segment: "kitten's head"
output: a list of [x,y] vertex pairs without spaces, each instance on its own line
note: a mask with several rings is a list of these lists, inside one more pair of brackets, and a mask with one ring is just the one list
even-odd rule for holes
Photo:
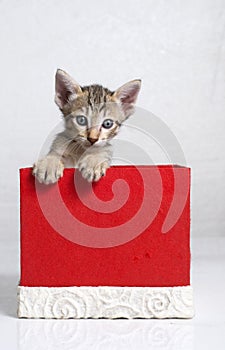
[[82,142],[87,146],[95,145],[99,145],[112,138],[117,134],[122,123],[126,119],[134,112],[135,104],[141,85],[141,80],[134,80],[125,84],[115,91],[112,91],[99,85],[93,85],[81,87],[78,83],[71,78],[67,73],[62,70],[58,69],[56,73],[56,88],[55,101],[65,117],[65,122],[66,128],[71,138],[76,139]]

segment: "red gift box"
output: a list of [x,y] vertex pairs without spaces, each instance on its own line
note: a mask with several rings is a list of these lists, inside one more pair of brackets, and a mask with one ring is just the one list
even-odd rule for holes
[[63,177],[56,185],[42,185],[36,182],[31,168],[20,169],[20,207],[21,239],[21,273],[20,288],[60,288],[85,286],[90,287],[134,287],[169,288],[190,286],[190,169],[186,167],[165,165],[160,166],[113,166],[107,171],[107,175],[98,182],[91,185],[82,179],[78,171],[73,169],[65,169]]

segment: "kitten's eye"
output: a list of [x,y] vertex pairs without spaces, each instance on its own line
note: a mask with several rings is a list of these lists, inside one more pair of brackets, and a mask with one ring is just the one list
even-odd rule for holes
[[108,119],[104,120],[104,121],[102,125],[104,128],[109,129],[113,126],[114,123],[113,120],[109,119]]
[[87,124],[87,118],[85,116],[81,115],[80,116],[76,116],[76,120],[78,124],[82,126],[86,126]]

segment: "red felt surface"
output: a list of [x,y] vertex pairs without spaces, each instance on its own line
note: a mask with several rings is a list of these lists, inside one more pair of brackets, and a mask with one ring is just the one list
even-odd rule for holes
[[[31,172],[31,168],[20,169],[20,184],[21,258],[21,286],[105,286],[184,286],[190,284],[190,196],[189,191],[190,169],[185,167],[157,166],[161,177],[163,192],[161,204],[157,215],[151,224],[139,236],[124,244],[108,248],[90,248],[72,242],[63,237],[51,227],[40,208],[35,187],[35,180]],[[138,211],[141,205],[143,197],[143,182],[138,170],[144,167],[125,166],[114,166],[109,169],[106,176],[99,182],[94,184],[94,192],[102,200],[108,201],[112,199],[112,185],[115,179],[124,179],[129,183],[130,189],[129,198],[122,208],[112,213],[99,213],[86,207],[79,199],[74,187],[74,169],[65,169],[63,178],[59,182],[60,193],[66,206],[72,215],[91,226],[98,227],[116,227],[131,219]],[[188,195],[181,214],[177,222],[166,234],[162,234],[162,227],[172,203],[174,192],[174,170],[179,173],[179,178],[185,182],[176,190],[182,192],[184,186],[188,186]],[[47,201],[49,192],[57,185],[47,186],[43,185],[43,192]],[[154,176],[155,166],[146,166],[145,170]],[[150,206],[154,198],[149,198],[149,207]],[[53,206],[57,207],[57,203],[50,203]]]

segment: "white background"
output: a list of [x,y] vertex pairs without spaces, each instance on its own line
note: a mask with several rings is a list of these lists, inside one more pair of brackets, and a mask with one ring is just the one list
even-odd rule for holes
[[[38,156],[41,147],[47,136],[60,120],[60,114],[53,101],[54,93],[54,74],[58,67],[67,70],[80,84],[99,83],[113,89],[134,78],[142,78],[143,84],[137,105],[150,111],[162,119],[175,134],[184,151],[188,166],[192,166],[192,237],[200,239],[197,251],[200,255],[212,252],[216,256],[222,256],[223,248],[220,243],[225,235],[225,159],[224,155],[225,141],[225,91],[224,87],[225,69],[225,0],[191,0],[187,1],[171,0],[119,0],[107,1],[99,0],[49,1],[1,0],[0,5],[0,59],[1,63],[0,96],[1,106],[0,148],[1,156],[0,189],[1,246],[3,295],[9,305],[13,304],[11,297],[18,274],[18,248],[19,244],[18,223],[18,168],[26,166],[31,166]],[[206,285],[208,267],[199,264],[196,270],[200,275],[205,274]],[[201,292],[205,290],[202,285],[198,292],[198,300],[202,302]],[[197,328],[200,335],[206,334],[205,328]],[[3,311],[7,314],[7,304],[2,302]],[[4,278],[9,272],[13,275],[12,279]],[[185,329],[192,334],[192,324]],[[213,303],[211,298],[207,298],[207,304]],[[200,280],[196,273],[196,284]],[[215,275],[211,266],[211,276]],[[220,269],[215,266],[215,272]],[[22,328],[21,323],[17,332]],[[204,312],[204,303],[201,310]]]

